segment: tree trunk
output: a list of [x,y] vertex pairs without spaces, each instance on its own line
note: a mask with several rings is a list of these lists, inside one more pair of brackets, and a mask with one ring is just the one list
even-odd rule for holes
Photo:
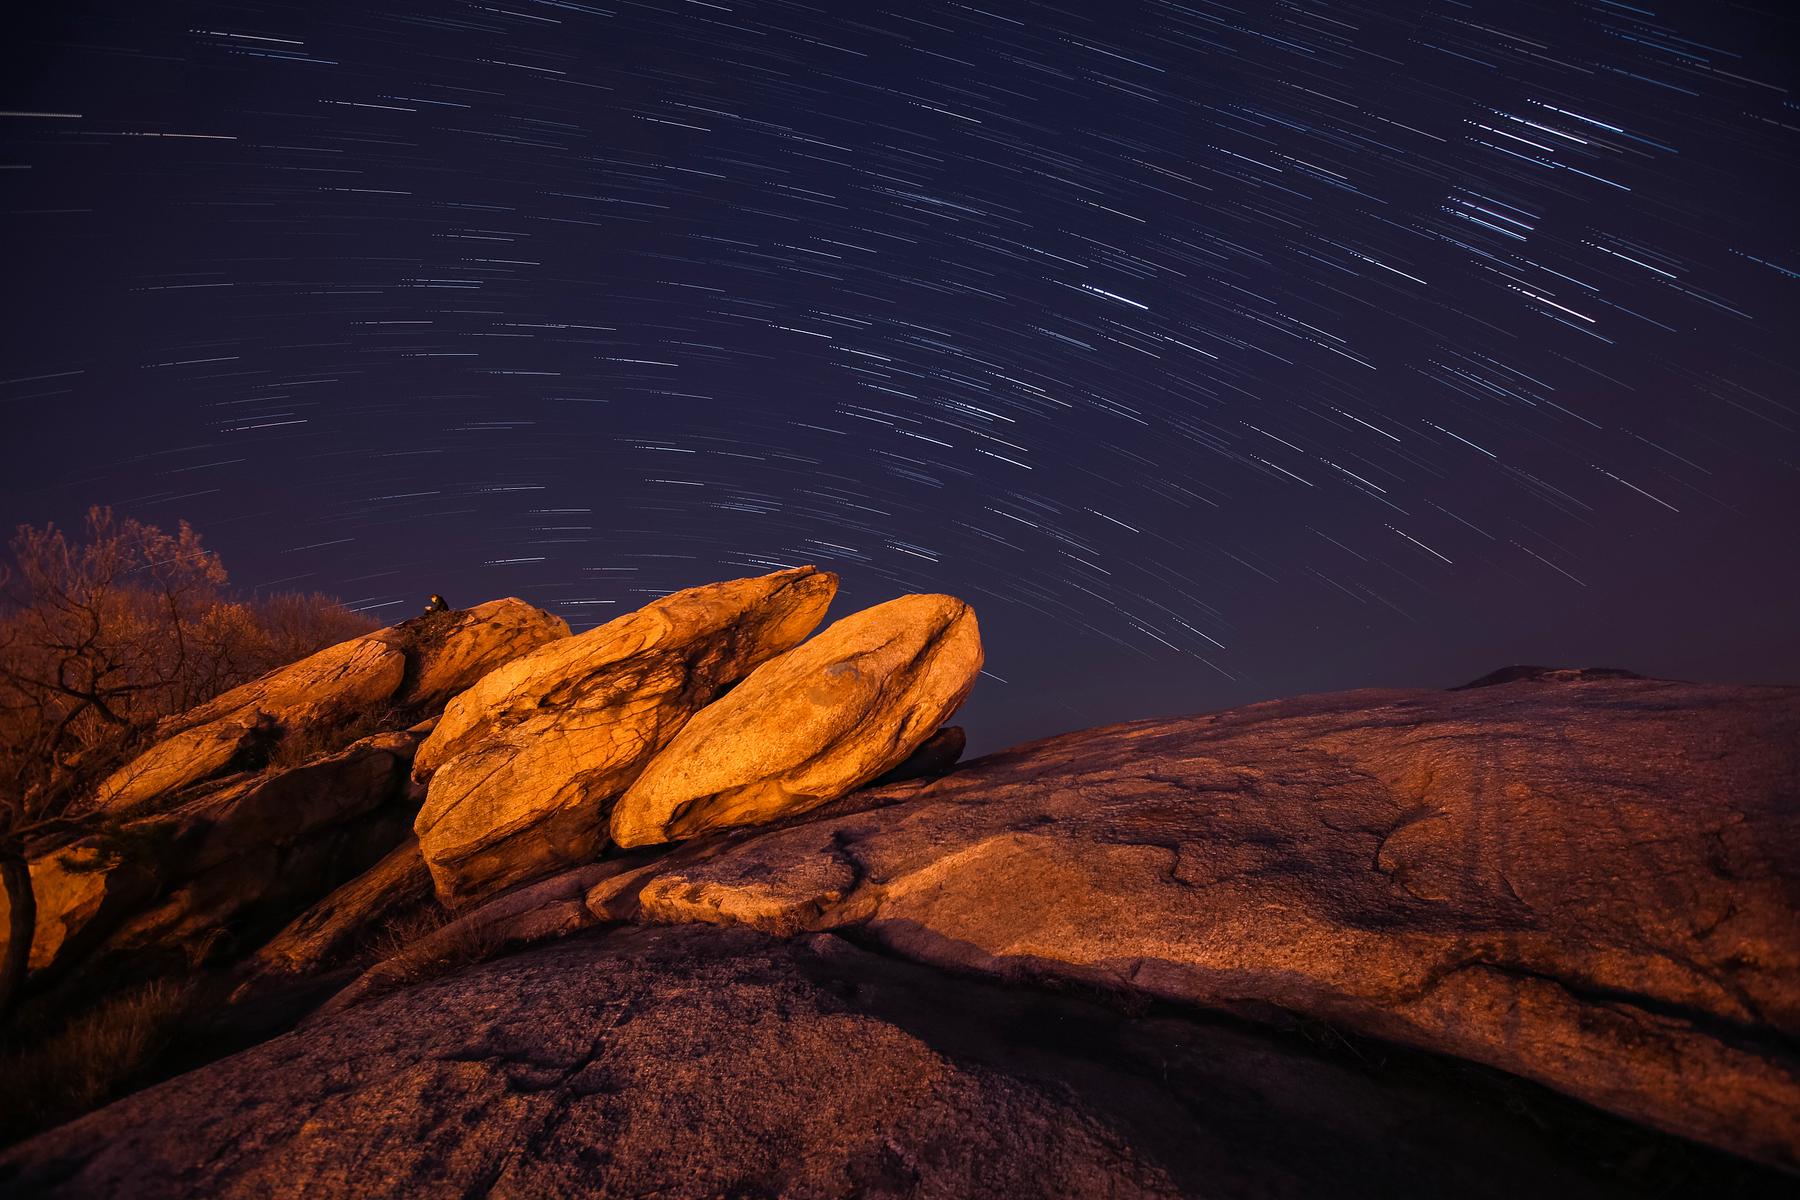
[[8,902],[8,925],[4,944],[0,946],[0,1024],[4,1022],[23,989],[26,978],[36,922],[36,904],[27,862],[22,855],[0,850],[0,888]]

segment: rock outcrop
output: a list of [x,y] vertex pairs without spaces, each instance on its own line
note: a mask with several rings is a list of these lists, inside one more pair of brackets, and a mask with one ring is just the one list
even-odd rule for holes
[[763,822],[804,811],[840,797],[905,761],[957,708],[974,684],[983,660],[977,621],[970,606],[950,596],[912,594],[843,618],[804,645],[756,669],[737,689],[697,714],[631,784],[612,812],[612,841],[627,847],[679,840],[716,829]]
[[271,745],[281,730],[335,727],[385,704],[399,687],[407,670],[405,653],[381,638],[372,635],[335,645],[269,675],[228,692],[158,729],[161,739],[102,783],[95,794],[95,807],[125,813],[221,773],[252,748],[248,742],[264,730]]
[[819,622],[836,590],[837,576],[806,567],[681,591],[579,636],[552,643],[497,670],[452,701],[419,754],[415,773],[430,786],[415,827],[440,898],[454,905],[521,880],[596,857],[605,843],[607,816],[613,802],[692,716],[758,665],[799,643]]
[[435,708],[507,660],[570,633],[566,623],[517,599],[502,599],[461,611],[436,613],[330,647],[226,693],[161,725],[155,743],[99,785],[93,806],[118,813],[133,812],[240,764],[257,766],[281,738],[305,734],[330,749],[329,731],[353,726],[394,707]]
[[358,1196],[993,1197],[1351,1196],[1778,1195],[1781,1182],[1694,1147],[1675,1145],[1508,1079],[1412,1056],[1165,1014],[1130,1015],[1089,1001],[984,985],[861,952],[831,935],[784,943],[742,930],[617,930],[563,942],[386,995],[131,1098],[0,1155],[0,1192],[19,1197]]
[[[845,928],[906,958],[1022,981],[1064,982],[1263,1018],[1287,1014],[1503,1068],[1633,1119],[1772,1163],[1800,1164],[1800,929],[1794,887],[1800,876],[1800,692],[1605,679],[1448,692],[1367,692],[1250,706],[1221,714],[1073,734],[978,761],[936,782],[855,796],[867,808],[739,838],[711,856],[634,880],[643,919],[747,925],[779,934]],[[615,893],[607,912],[633,907]]]
[[1508,668],[1453,691],[1356,691],[1068,734],[958,766],[963,731],[945,726],[983,664],[974,613],[950,596],[908,596],[842,619],[812,639],[837,580],[810,567],[683,591],[582,635],[515,600],[439,613],[343,644],[167,723],[160,741],[106,785],[106,820],[31,855],[38,913],[32,978],[140,979],[202,971],[246,1041],[329,999],[296,1031],[0,1155],[0,1193],[77,1195],[300,1192],[1049,1195],[1583,1192],[1602,1195],[1638,1180],[1667,1192],[1753,1193],[1800,1166],[1800,688],[1703,687],[1608,669]]

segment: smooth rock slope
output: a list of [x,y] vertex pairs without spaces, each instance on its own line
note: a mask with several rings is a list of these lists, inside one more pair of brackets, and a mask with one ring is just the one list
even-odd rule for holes
[[1780,1181],[1690,1147],[1675,1146],[1507,1079],[1419,1059],[1162,1013],[1133,1015],[1086,1001],[984,985],[867,954],[831,935],[785,943],[745,931],[688,928],[593,933],[380,998],[119,1103],[0,1155],[0,1192],[18,1197],[528,1197],[1061,1198],[1584,1195],[1779,1195]]
[[635,899],[610,887],[595,907],[604,915],[637,909],[646,920],[744,924],[778,933],[844,928],[908,958],[1011,980],[1077,984],[1259,1017],[1291,1014],[1496,1066],[1654,1126],[1791,1168],[1800,1162],[1800,690],[1603,679],[1438,692],[1362,692],[1262,704],[1218,714],[1070,734],[977,761],[935,782],[861,794],[845,805],[872,807],[730,840],[711,856],[634,879]]

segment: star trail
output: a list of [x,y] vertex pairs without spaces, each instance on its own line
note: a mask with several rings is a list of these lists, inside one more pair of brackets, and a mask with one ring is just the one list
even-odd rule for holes
[[1708,678],[1794,678],[1800,351],[1794,14],[1780,4],[1544,3],[769,3],[371,0],[367,3],[41,5],[20,15],[0,96],[8,313],[0,378],[0,516],[68,521],[93,501],[160,523],[191,519],[246,586],[326,588],[382,620],[411,615],[434,590],[461,604],[516,593],[587,627],[678,587],[810,561],[844,574],[838,613],[906,591],[949,590],[977,606],[990,662],[967,716],[980,748],[1063,728],[1330,687],[1456,683],[1509,661],[1596,662]]

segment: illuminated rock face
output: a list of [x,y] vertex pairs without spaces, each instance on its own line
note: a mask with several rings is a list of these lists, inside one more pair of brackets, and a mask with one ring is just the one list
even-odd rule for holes
[[476,683],[488,672],[546,644],[571,635],[566,621],[515,598],[502,598],[465,609],[427,615],[370,636],[400,647],[408,654],[408,669],[395,701],[421,712],[437,712],[455,695]]
[[1800,877],[1800,691],[1599,678],[1511,684],[1454,692],[1361,692],[1267,703],[1218,714],[1070,734],[976,761],[937,781],[860,793],[808,820],[733,841],[590,898],[597,916],[745,926],[780,934],[847,928],[905,958],[1019,981],[1056,980],[1257,1016],[1276,1010],[1502,1068],[1635,1120],[1792,1169],[1800,1152],[1800,927],[1793,888]]
[[909,595],[846,617],[803,645],[761,666],[729,694],[697,714],[629,787],[612,813],[612,840],[627,847],[686,839],[705,832],[793,815],[838,798],[904,762],[955,711],[974,684],[984,659],[975,614],[965,602],[943,595]]
[[415,827],[440,898],[453,904],[558,867],[594,858],[605,844],[607,817],[613,802],[692,716],[726,688],[769,659],[799,643],[820,621],[837,587],[836,576],[805,567],[685,590],[581,635],[551,643],[493,672],[452,701],[420,751],[414,772],[429,788]]
[[497,666],[569,632],[566,622],[510,597],[410,621],[332,646],[233,690],[164,723],[158,728],[159,740],[99,786],[93,803],[115,812],[140,812],[174,793],[226,771],[258,735],[312,734],[376,717],[392,707],[433,711]]
[[283,730],[331,727],[384,705],[401,685],[406,669],[405,652],[374,634],[323,649],[310,657],[228,692],[165,725],[162,739],[102,783],[96,794],[95,805],[115,811],[137,811],[153,801],[226,770],[265,715]]

